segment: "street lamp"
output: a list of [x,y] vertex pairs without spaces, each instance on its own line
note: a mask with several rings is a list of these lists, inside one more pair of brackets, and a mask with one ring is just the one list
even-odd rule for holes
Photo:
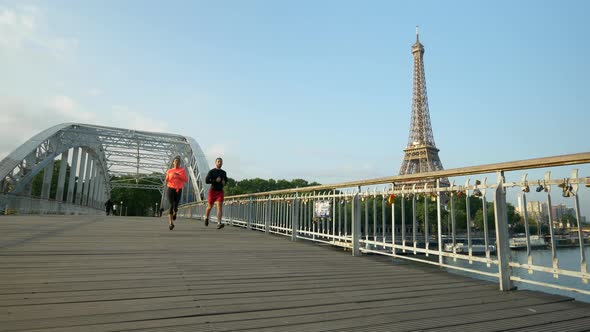
[[123,201],[121,201],[120,204],[121,204],[120,211],[120,216],[122,216],[123,206]]
[[156,206],[155,215],[157,218],[159,215],[158,204],[156,201],[155,206]]

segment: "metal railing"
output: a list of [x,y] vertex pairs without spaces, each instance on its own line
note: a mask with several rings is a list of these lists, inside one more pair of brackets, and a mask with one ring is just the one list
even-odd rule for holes
[[[497,280],[501,290],[513,289],[513,281],[590,295],[585,245],[590,245],[590,227],[585,231],[581,222],[581,207],[582,197],[588,198],[589,177],[580,176],[580,166],[587,174],[590,164],[590,153],[575,154],[526,160],[383,178],[227,197],[223,209],[223,221],[231,225],[288,237],[293,240],[315,241],[349,249],[353,255],[378,254],[473,273]],[[559,248],[564,239],[580,251],[575,265],[560,265]],[[181,205],[179,215],[191,218],[201,218],[205,215],[206,202]],[[554,221],[552,197],[563,204],[556,206],[568,210],[575,219],[566,226],[564,217]],[[534,246],[543,241],[551,254],[550,264],[535,260]],[[515,236],[512,222],[519,218],[523,221],[524,231],[522,236]],[[534,228],[539,233],[544,226],[548,233],[545,237],[532,235]],[[214,208],[209,219],[216,222],[216,212]],[[526,169],[538,177],[529,180]],[[558,195],[552,194],[551,188],[559,188]],[[565,278],[574,282],[567,284],[559,282]],[[514,205],[520,207],[515,215],[512,210]],[[495,178],[495,182],[488,182],[488,178]],[[580,165],[572,169],[568,165]],[[524,250],[516,251],[518,245]]]
[[105,213],[104,210],[97,209],[92,207],[62,202],[53,200],[49,200],[24,196],[0,194],[0,214],[51,214],[74,215],[101,215]]

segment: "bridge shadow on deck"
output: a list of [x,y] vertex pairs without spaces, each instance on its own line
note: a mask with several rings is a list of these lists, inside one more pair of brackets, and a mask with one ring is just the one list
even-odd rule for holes
[[500,292],[496,284],[447,273],[432,267],[392,263],[382,259],[352,256],[340,249],[304,242],[291,242],[286,238],[230,227],[220,230],[193,220],[178,220],[173,231],[168,231],[166,218],[140,218],[57,216],[0,216],[0,331],[419,331],[587,331],[590,323],[590,305],[563,297],[528,291]]

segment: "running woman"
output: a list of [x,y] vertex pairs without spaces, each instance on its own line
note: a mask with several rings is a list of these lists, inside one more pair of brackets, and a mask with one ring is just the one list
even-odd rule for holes
[[188,180],[185,169],[182,167],[180,167],[181,161],[179,155],[173,159],[173,167],[167,171],[166,175],[167,191],[167,197],[170,205],[169,214],[169,229],[172,230],[175,226],[173,221],[176,220],[179,202],[181,197],[182,189],[184,185]]

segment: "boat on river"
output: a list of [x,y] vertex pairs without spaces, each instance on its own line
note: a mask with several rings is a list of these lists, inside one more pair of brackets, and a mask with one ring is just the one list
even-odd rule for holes
[[[577,233],[570,233],[568,234],[558,234],[554,236],[556,245],[556,248],[563,247],[580,247],[580,241],[579,237]],[[590,246],[590,236],[584,234],[582,238],[583,246]],[[547,237],[547,241],[548,241],[550,246],[551,237]]]
[[[467,239],[456,239],[455,244],[450,242],[443,245],[443,250],[447,252],[454,252],[460,254],[469,254],[469,248]],[[471,249],[472,255],[486,255],[486,249],[485,240],[477,238],[471,240]],[[496,246],[492,244],[488,244],[487,248],[491,254],[496,253]]]
[[[509,243],[510,248],[514,250],[522,250],[527,248],[527,238],[523,233],[523,236],[519,236],[510,238]],[[536,235],[529,236],[530,244],[530,249],[537,248],[547,248],[548,244],[543,237]]]

